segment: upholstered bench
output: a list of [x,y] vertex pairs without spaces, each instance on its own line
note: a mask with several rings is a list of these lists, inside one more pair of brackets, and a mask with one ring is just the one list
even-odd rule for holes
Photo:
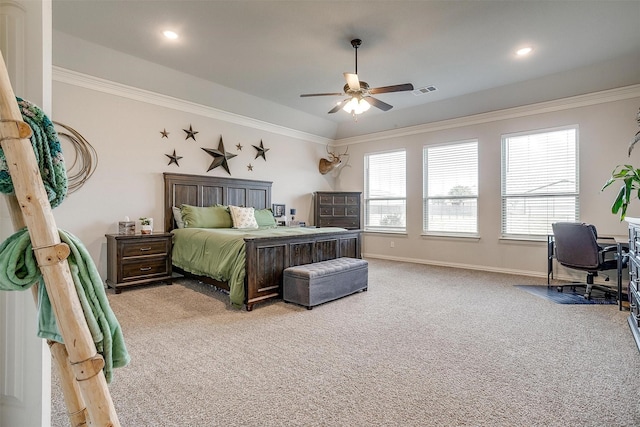
[[366,260],[343,257],[310,264],[300,265],[284,269],[283,290],[283,300],[304,306],[310,310],[314,306],[340,298],[368,288],[368,264]]

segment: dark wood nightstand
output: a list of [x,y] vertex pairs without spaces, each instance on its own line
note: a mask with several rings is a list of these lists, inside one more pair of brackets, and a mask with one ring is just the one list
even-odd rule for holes
[[165,281],[170,284],[172,279],[172,264],[171,260],[172,238],[172,233],[157,232],[159,233],[130,235],[116,234],[107,234],[107,278],[106,282],[109,287],[114,289],[116,294],[120,293],[123,287],[135,286],[162,281]]

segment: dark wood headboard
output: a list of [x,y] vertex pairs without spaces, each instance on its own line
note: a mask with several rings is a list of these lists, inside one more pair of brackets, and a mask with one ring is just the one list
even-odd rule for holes
[[164,230],[168,232],[175,228],[172,211],[173,206],[179,207],[183,204],[205,207],[217,204],[251,207],[261,209],[271,207],[271,192],[272,182],[209,176],[205,176],[171,173],[164,173]]

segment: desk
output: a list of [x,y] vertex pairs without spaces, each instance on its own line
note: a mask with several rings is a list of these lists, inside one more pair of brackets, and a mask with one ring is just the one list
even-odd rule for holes
[[[616,244],[617,276],[617,285],[616,287],[619,310],[622,310],[622,302],[624,296],[622,282],[622,274],[624,267],[624,256],[629,250],[629,236],[607,236],[598,238],[598,243],[604,246]],[[547,284],[550,285],[550,280],[554,278],[553,273],[553,261],[555,257],[555,247],[553,234],[549,234],[547,237],[547,261],[548,265],[547,280]]]

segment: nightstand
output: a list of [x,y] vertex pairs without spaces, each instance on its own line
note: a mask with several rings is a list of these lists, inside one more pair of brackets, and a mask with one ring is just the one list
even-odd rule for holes
[[114,289],[116,294],[120,293],[123,287],[135,286],[157,282],[164,281],[170,284],[172,279],[172,264],[171,259],[172,233],[157,232],[159,233],[130,235],[116,234],[107,234],[107,278],[106,282],[109,287]]

